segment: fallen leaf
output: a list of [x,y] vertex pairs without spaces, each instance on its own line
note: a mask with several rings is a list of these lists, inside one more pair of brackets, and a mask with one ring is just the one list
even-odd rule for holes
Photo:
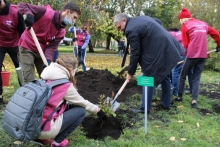
[[19,145],[23,143],[19,141],[15,141],[14,144]]
[[155,128],[160,128],[160,126],[155,126]]
[[172,141],[175,141],[175,137],[172,137],[168,140]]
[[182,105],[178,106],[176,107],[178,108],[184,108],[184,106]]
[[178,123],[183,123],[183,121],[181,120],[179,120]]
[[209,115],[211,113],[206,113],[206,115]]
[[180,138],[181,141],[186,141],[186,138]]
[[197,121],[197,126],[199,129],[200,125]]

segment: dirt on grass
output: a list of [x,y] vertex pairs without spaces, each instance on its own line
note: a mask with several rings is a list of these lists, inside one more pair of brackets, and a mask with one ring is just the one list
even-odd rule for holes
[[[91,69],[85,72],[78,72],[75,77],[76,77],[77,83],[78,92],[86,99],[95,104],[98,104],[100,95],[105,95],[105,97],[109,96],[110,97],[114,97],[120,88],[123,84],[125,80],[124,78],[120,78],[122,75],[117,76],[113,75],[109,70],[103,70]],[[137,121],[141,121],[138,115],[129,110],[120,110],[120,109],[116,111],[117,117],[111,117],[106,120],[103,124],[97,119],[90,115],[85,118],[82,123],[83,130],[85,131],[88,138],[97,139],[104,139],[107,135],[114,139],[118,139],[123,132],[123,128],[128,127],[132,127]],[[118,98],[117,101],[126,103],[127,98],[132,96],[136,94],[141,94],[141,87],[137,86],[137,81],[130,81],[127,85]],[[220,89],[220,84],[214,85],[204,85],[200,84],[200,95],[204,95],[211,99],[219,99],[220,97],[218,92]],[[212,110],[208,110],[203,108],[202,109],[198,109],[201,115],[206,115],[214,113],[212,112],[220,113],[220,105],[213,105]],[[153,115],[152,113],[149,118],[151,120],[159,119],[169,125],[169,122],[170,121],[156,115],[158,114],[153,112],[154,108],[152,108]],[[168,112],[170,115],[178,113],[176,108],[171,107],[171,111]],[[124,117],[126,117],[127,122],[124,121]],[[158,112],[159,110],[154,109]],[[210,90],[214,88],[215,90]]]
[[[79,72],[76,74],[77,86],[79,94],[89,101],[95,104],[98,104],[99,100],[98,101],[99,96],[104,94],[105,96],[114,97],[119,90],[125,81],[126,80],[114,75],[109,71],[107,70],[103,70],[91,69],[85,72]],[[113,117],[107,118],[107,119],[103,124],[97,119],[90,115],[86,117],[85,118],[82,123],[83,130],[86,132],[86,136],[89,138],[98,139],[103,139],[107,136],[109,136],[115,139],[118,139],[123,131],[124,123],[123,125],[123,120],[120,119],[120,115],[123,115],[123,111],[122,113],[118,110],[116,111],[117,117]],[[117,100],[118,102],[125,101],[129,97],[135,94],[141,94],[141,87],[137,86],[137,82],[135,80],[128,83],[120,95]],[[129,126],[131,127],[132,126],[132,122],[124,124],[127,128]]]

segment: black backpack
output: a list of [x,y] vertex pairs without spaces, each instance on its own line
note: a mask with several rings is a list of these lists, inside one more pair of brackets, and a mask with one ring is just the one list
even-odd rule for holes
[[[56,86],[70,82],[69,80],[65,79],[56,80],[46,85],[46,81],[42,79],[38,79],[40,80],[35,80],[26,84],[23,86],[17,89],[17,90],[13,95],[7,105],[4,112],[2,119],[2,127],[5,132],[14,138],[25,143],[39,138],[40,133],[42,129],[41,123],[44,110],[49,99],[51,95],[52,88]],[[46,120],[43,125],[43,127],[46,123]]]

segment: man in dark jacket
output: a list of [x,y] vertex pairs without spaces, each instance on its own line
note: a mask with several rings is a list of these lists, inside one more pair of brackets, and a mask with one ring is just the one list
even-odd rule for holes
[[[167,76],[170,72],[174,66],[176,66],[177,62],[181,61],[181,57],[184,53],[184,48],[168,33],[166,29],[165,29],[157,22],[152,18],[148,16],[140,16],[132,18],[129,18],[127,14],[116,14],[114,21],[115,25],[119,30],[124,32],[131,47],[130,57],[130,61],[128,69],[128,73],[126,79],[129,81],[133,79],[133,75],[135,74],[138,62],[140,64],[144,76],[149,76],[154,77],[154,82],[155,86],[161,83]],[[150,111],[149,107],[147,111]]]

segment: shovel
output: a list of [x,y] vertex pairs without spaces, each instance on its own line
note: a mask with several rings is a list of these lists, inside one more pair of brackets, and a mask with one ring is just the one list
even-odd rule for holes
[[[209,55],[211,53],[216,52],[216,49],[212,50],[206,53]],[[178,65],[183,63],[185,61],[183,60],[184,61],[180,61],[176,64]]]
[[128,82],[127,78],[124,83],[121,88],[120,88],[118,92],[115,96],[113,100],[110,101],[112,111],[115,112],[120,105],[120,103],[116,101],[117,98],[121,93],[127,84]]

